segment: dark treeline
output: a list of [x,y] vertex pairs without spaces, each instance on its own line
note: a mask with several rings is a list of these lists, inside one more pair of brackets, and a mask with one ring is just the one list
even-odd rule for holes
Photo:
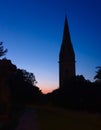
[[[88,80],[85,79],[82,75],[74,77],[74,78],[64,83],[64,87],[59,89],[55,90],[51,93],[45,94],[47,95],[42,94],[41,90],[36,86],[36,80],[34,74],[26,71],[27,70],[17,68],[17,66],[13,64],[12,64],[11,60],[9,60],[5,58],[4,58],[0,60],[0,112],[1,114],[4,110],[5,112],[4,108],[9,109],[11,103],[12,104],[14,105],[19,104],[30,104],[37,103],[42,105],[43,104],[50,104],[54,106],[64,107],[70,109],[81,110],[85,110],[93,112],[101,112],[101,67],[98,67],[98,70],[94,78],[95,78],[95,82],[93,82],[93,83]],[[2,43],[0,43],[0,57],[4,56],[7,51],[7,49],[4,50]]]
[[63,107],[76,110],[84,110],[92,112],[101,112],[101,82],[99,81],[97,81],[93,82],[93,83],[87,80],[85,80],[83,76],[76,76],[76,77],[72,79],[69,81],[68,81],[64,84],[64,88],[60,89],[58,89],[49,94],[47,94],[47,98],[49,99],[50,103],[52,103],[54,105]]
[[40,101],[42,94],[38,87],[36,86],[35,81],[36,83],[35,76],[31,73],[27,72],[27,71],[22,69],[18,69],[15,65],[12,64],[10,60],[5,59],[1,59],[3,60],[0,60],[0,115],[4,113],[4,114],[9,112],[9,109],[11,112],[11,109],[16,109],[16,107],[24,107],[24,106],[32,104],[37,103]]
[[[1,58],[3,59],[0,59],[0,115],[9,111],[9,109],[10,109],[17,106],[25,106],[27,104],[38,103],[42,95],[41,91],[40,90],[36,85],[36,80],[34,74],[26,71],[27,70],[17,68],[17,66],[13,64],[12,64],[11,60],[5,58]],[[7,53],[7,49],[4,49],[3,44],[4,43],[0,42],[0,57],[2,57]]]

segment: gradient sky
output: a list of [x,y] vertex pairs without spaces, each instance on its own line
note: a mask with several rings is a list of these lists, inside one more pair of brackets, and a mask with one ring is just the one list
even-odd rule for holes
[[62,40],[64,21],[65,15],[67,15],[68,19],[70,32],[71,36],[71,40],[75,51],[76,59],[76,74],[83,75],[87,79],[92,81],[96,70],[95,66],[101,66],[101,0],[0,0],[0,41],[4,41],[4,47],[8,49],[8,54],[7,52],[6,58],[11,59],[12,63],[16,65],[19,68],[24,69],[35,74],[36,79],[38,82],[37,86],[39,86],[44,92],[49,91],[55,89],[59,86],[58,83],[58,64],[59,52]]

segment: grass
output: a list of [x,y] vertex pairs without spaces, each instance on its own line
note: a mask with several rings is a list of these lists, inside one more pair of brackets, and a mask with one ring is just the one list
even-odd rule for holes
[[96,113],[97,114],[92,114],[85,112],[79,112],[67,110],[60,108],[53,107],[49,106],[44,106],[38,107],[38,106],[34,108],[38,111],[37,112],[39,121],[41,129],[42,130],[101,130],[101,115]]

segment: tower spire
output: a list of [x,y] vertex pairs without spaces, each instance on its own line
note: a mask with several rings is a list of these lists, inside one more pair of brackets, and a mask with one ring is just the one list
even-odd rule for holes
[[70,60],[72,57],[76,57],[75,56],[72,44],[70,34],[68,23],[67,16],[65,16],[64,28],[63,35],[62,43],[60,53],[60,57],[59,55],[60,60],[64,60],[64,57],[67,61],[69,57]]
[[59,75],[60,87],[63,87],[63,85],[66,81],[75,76],[75,55],[72,44],[70,36],[69,28],[68,23],[67,16],[65,16],[64,29],[63,33],[63,37],[60,51],[59,58]]
[[64,28],[63,37],[63,41],[62,42],[66,40],[70,41],[70,35],[68,23],[67,16],[65,16]]

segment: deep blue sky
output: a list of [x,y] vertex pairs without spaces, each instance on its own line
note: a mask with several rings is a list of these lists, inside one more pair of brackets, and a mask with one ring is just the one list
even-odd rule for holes
[[12,60],[12,63],[16,65],[18,68],[25,69],[30,72],[34,73],[38,82],[38,86],[45,91],[45,89],[50,90],[54,89],[58,87],[58,64],[59,52],[61,44],[63,31],[64,21],[65,15],[67,14],[72,43],[75,51],[76,59],[76,73],[80,75],[82,74],[87,79],[92,81],[95,74],[96,69],[95,67],[101,65],[101,7],[101,0],[0,0],[0,41],[4,41],[4,47],[8,49],[7,58]]

